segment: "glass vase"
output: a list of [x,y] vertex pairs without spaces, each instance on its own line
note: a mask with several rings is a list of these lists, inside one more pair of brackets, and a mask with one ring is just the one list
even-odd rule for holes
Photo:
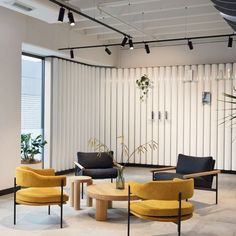
[[118,172],[118,174],[116,180],[116,189],[124,189],[125,187],[125,180],[123,174],[123,170],[125,169],[121,168],[117,168]]

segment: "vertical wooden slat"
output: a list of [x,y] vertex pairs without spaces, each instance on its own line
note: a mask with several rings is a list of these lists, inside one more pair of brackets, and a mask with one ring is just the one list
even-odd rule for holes
[[[232,154],[231,159],[232,157],[232,170],[235,171],[236,171],[236,157],[235,159],[236,155],[236,118],[235,118],[232,123]],[[236,95],[236,90],[235,92],[236,88],[236,63],[234,63],[233,66],[233,71],[232,75],[233,83],[232,94]],[[234,110],[233,111],[234,117],[236,114],[235,115],[236,108],[236,104],[232,104],[234,105],[232,106]],[[235,99],[234,100],[235,102]]]
[[[135,100],[136,96],[135,91],[136,82],[134,74],[134,69],[130,69],[129,72],[129,79],[128,77],[129,83],[129,122],[128,126],[129,128],[129,151],[132,153],[135,147],[134,143],[135,137]],[[133,155],[131,159],[128,161],[131,163],[135,163],[135,156]]]
[[[153,91],[152,88],[150,88],[148,93],[147,100],[147,105],[146,122],[147,126],[146,131],[146,138],[147,142],[148,142],[153,139],[153,124],[152,115],[153,107],[152,102],[153,94],[152,96]],[[146,155],[146,162],[147,164],[151,164],[153,163],[152,159],[153,155],[153,150],[150,150],[148,147],[148,151]],[[147,75],[150,80],[153,81],[153,72],[152,68],[147,68]]]
[[111,80],[112,78],[111,85],[111,149],[114,153],[114,158],[117,162],[117,138],[116,140],[117,134],[117,98],[118,100],[117,91],[117,71],[116,69],[112,69],[111,74]]
[[[135,148],[139,146],[141,144],[141,140],[140,135],[141,135],[140,128],[141,122],[140,124],[141,119],[140,115],[141,111],[140,106],[140,91],[138,87],[136,85],[135,88],[135,92],[136,96],[135,101],[135,121],[134,119],[135,125]],[[139,68],[136,68],[135,71],[135,80],[139,79],[141,75],[141,72]],[[141,158],[140,154],[136,154],[135,157],[135,163],[140,164],[141,162]]]
[[178,83],[177,79],[178,73],[178,69],[175,65],[173,68],[172,66],[171,85],[171,92],[170,90],[171,96],[171,112],[170,116],[171,122],[171,135],[170,133],[171,142],[170,140],[171,146],[171,151],[170,155],[171,159],[170,165],[174,166],[176,165],[177,151],[177,141],[178,137],[177,128],[177,118],[178,114],[177,112],[177,108],[178,102],[177,104],[178,99],[177,94]]
[[[231,170],[232,168],[232,158],[231,160],[232,154],[232,119],[231,121],[232,113],[232,103],[227,103],[226,101],[225,105],[225,120],[224,118],[225,124],[225,150],[224,169],[227,170]],[[226,70],[225,89],[225,93],[229,94],[233,94],[232,93],[233,82],[231,78],[232,70],[232,64],[228,64],[230,63],[226,64]],[[232,102],[232,99],[228,98],[224,98],[226,99],[224,100]]]
[[119,137],[123,136],[123,71],[122,69],[118,69],[118,74],[117,95],[117,131],[117,158],[118,162],[123,162],[122,150],[121,145],[121,139]]
[[154,114],[153,127],[153,140],[155,140],[158,144],[158,149],[154,151],[153,152],[153,159],[152,163],[156,166],[159,162],[159,149],[160,145],[159,140],[159,113],[158,115],[159,109],[159,89],[158,72],[158,68],[154,68],[153,71],[153,86],[152,91],[153,109]]
[[160,101],[159,102],[159,110],[160,114],[159,125],[159,163],[157,164],[164,165],[165,163],[165,98],[165,80],[164,82],[165,69],[164,67],[160,67],[159,80],[160,85],[159,94]]
[[[211,104],[203,104],[203,115],[204,113],[203,122],[203,126],[204,126],[203,130],[204,142],[203,146],[204,152],[204,156],[209,156],[210,154],[210,146],[211,128],[210,122],[211,118]],[[205,65],[204,76],[204,87],[203,92],[210,92],[211,94],[210,86],[210,82],[211,70],[210,65]]]

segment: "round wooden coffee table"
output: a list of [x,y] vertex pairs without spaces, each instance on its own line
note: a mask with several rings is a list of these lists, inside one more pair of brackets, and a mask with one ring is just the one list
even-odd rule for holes
[[[87,187],[87,195],[91,198],[97,199],[96,200],[96,212],[95,219],[98,221],[105,221],[107,218],[107,209],[112,207],[112,201],[127,201],[128,199],[128,184],[125,184],[125,189],[123,190],[116,189],[116,184],[114,183],[107,183],[103,184],[91,185]],[[131,196],[131,200],[134,200],[139,199],[135,196]]]

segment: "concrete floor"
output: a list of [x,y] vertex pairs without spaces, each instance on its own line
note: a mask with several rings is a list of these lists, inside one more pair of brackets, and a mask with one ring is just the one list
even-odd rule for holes
[[[64,229],[59,229],[59,219],[60,209],[57,205],[52,207],[50,216],[47,215],[47,207],[17,206],[17,225],[13,226],[13,195],[0,196],[0,236],[10,236],[14,235],[21,236],[32,236],[32,232],[34,236],[84,236],[102,236],[106,235],[119,236],[126,235],[127,225],[127,202],[114,202],[113,207],[115,208],[108,211],[108,220],[104,222],[95,221],[94,216],[95,212],[94,208],[86,207],[86,200],[81,201],[82,210],[76,211],[71,207],[69,202],[64,208]],[[219,204],[215,206],[215,193],[213,192],[196,190],[192,201],[195,206],[195,212],[193,218],[182,223],[182,236],[236,236],[236,175],[222,174],[219,177]],[[131,219],[131,236],[147,236],[152,235],[173,236],[177,235],[177,226],[172,223],[167,223],[146,221],[133,217]],[[151,180],[151,175],[148,168],[137,168],[127,167],[125,170],[125,176],[126,180],[134,180],[142,182]],[[65,190],[69,193],[70,182],[68,177],[68,184]],[[95,182],[103,182],[106,180]]]

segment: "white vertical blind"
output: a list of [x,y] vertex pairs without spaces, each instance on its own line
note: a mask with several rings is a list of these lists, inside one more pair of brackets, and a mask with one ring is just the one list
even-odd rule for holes
[[[212,155],[217,162],[216,167],[227,170],[236,170],[235,156],[236,152],[236,132],[231,121],[224,123],[226,117],[231,115],[233,105],[220,101],[225,99],[222,93],[233,93],[233,88],[236,84],[236,63],[205,65],[121,69],[97,67],[79,64],[55,58],[52,64],[52,92],[51,151],[52,167],[59,171],[73,168],[73,162],[78,151],[89,151],[88,142],[89,138],[94,137],[105,143],[114,153],[117,162],[127,162],[126,156],[122,156],[120,141],[116,137],[124,135],[124,140],[129,147],[131,152],[138,146],[153,139],[159,143],[158,150],[136,155],[128,162],[139,164],[170,165],[175,165],[178,153],[201,156]],[[153,88],[149,92],[147,99],[141,103],[140,98],[140,91],[137,87],[136,82],[145,73],[153,82]],[[202,104],[202,92],[211,92],[211,104]]]

